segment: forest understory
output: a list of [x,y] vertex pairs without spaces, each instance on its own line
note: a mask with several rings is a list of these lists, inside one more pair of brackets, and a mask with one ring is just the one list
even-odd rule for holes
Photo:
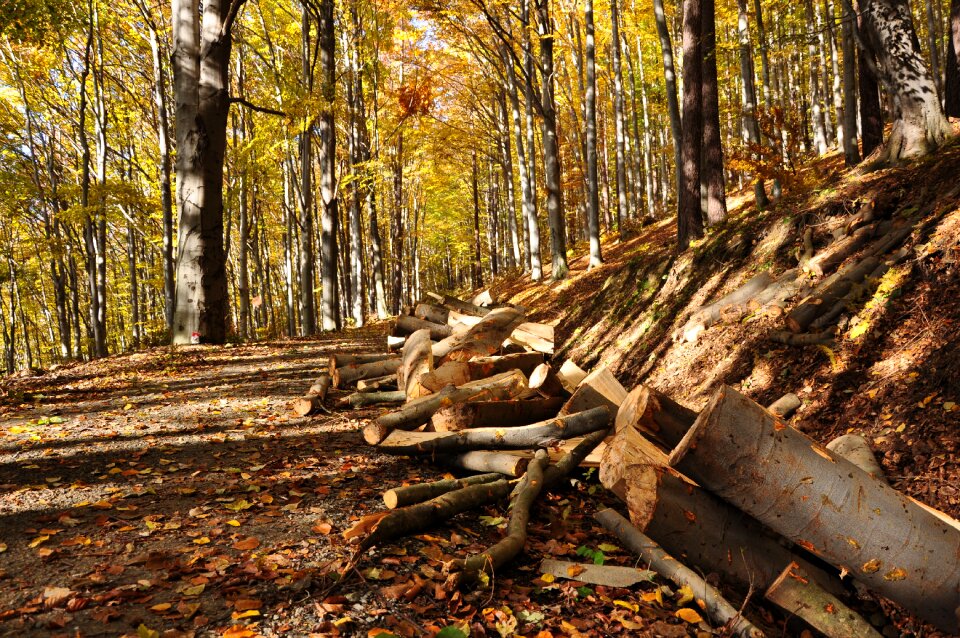
[[[332,409],[315,417],[295,417],[289,408],[334,352],[382,352],[388,325],[380,323],[315,339],[228,346],[165,347],[4,379],[0,411],[0,634],[24,636],[341,635],[432,635],[453,626],[472,636],[648,635],[655,636],[716,636],[707,623],[689,623],[677,616],[679,594],[659,581],[620,590],[543,577],[538,566],[544,557],[634,566],[637,560],[593,521],[593,513],[618,503],[589,470],[535,508],[525,553],[487,588],[459,591],[444,588],[443,562],[496,541],[505,510],[462,515],[427,532],[357,556],[341,534],[363,515],[382,509],[381,493],[403,483],[439,479],[443,470],[407,457],[384,456],[363,442],[359,429],[380,411]],[[661,236],[670,232],[666,222],[641,229],[628,242],[605,244],[606,263],[588,271],[586,255],[571,260],[570,279],[538,285],[520,278],[495,281],[497,293],[527,307],[530,319],[557,325],[558,360],[569,356],[586,369],[606,363],[628,388],[641,381],[698,410],[713,389],[725,382],[763,404],[792,391],[804,402],[792,423],[821,443],[850,430],[867,436],[892,486],[955,517],[960,516],[960,396],[957,340],[960,318],[960,189],[960,149],[955,146],[916,166],[857,175],[843,174],[837,156],[810,165],[810,182],[822,186],[762,214],[733,214],[679,261]],[[694,311],[768,267],[774,274],[796,265],[806,227],[820,245],[827,228],[866,202],[917,222],[909,258],[855,300],[829,345],[787,346],[766,339],[783,318],[753,315],[711,326],[693,343],[674,338]],[[942,636],[878,598],[859,599],[856,608],[886,636]],[[770,635],[802,635],[804,628],[759,603],[755,593],[746,609]],[[345,392],[334,390],[328,406]]]

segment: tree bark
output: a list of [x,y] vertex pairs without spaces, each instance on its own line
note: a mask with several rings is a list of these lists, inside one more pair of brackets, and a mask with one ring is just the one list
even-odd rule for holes
[[944,98],[945,112],[947,116],[960,118],[960,0],[951,0],[948,36],[947,56],[945,62],[945,79]]
[[856,19],[851,10],[851,2],[842,2],[841,34],[843,71],[842,75],[844,135],[843,149],[846,166],[853,166],[861,161],[858,143],[857,106],[857,89],[856,85],[857,65],[857,59],[853,34]]
[[402,363],[397,373],[398,385],[398,390],[405,392],[408,401],[426,395],[431,392],[422,385],[422,377],[433,370],[433,361],[431,335],[429,329],[422,329],[414,332],[407,340],[402,351]]
[[506,452],[482,451],[478,450],[457,455],[437,457],[439,462],[452,468],[476,472],[493,472],[512,477],[519,477],[525,472],[528,462],[527,458]]
[[596,94],[596,62],[593,5],[593,0],[585,0],[584,17],[586,36],[586,52],[585,56],[586,76],[586,86],[584,103],[585,125],[586,166],[587,170],[586,180],[587,194],[586,208],[587,220],[587,231],[590,247],[589,268],[595,267],[603,263],[600,240],[599,201],[599,189],[597,159]]
[[[322,201],[321,224],[321,329],[325,331],[339,330],[341,326],[341,316],[339,310],[339,287],[337,275],[337,266],[339,251],[337,239],[339,218],[336,169],[336,129],[334,115],[334,107],[336,84],[334,0],[320,0],[318,33],[319,45],[319,60],[322,79],[322,103],[318,126],[318,135],[320,143],[320,192]],[[309,282],[301,282],[304,286],[313,284]]]
[[680,442],[697,417],[696,412],[674,401],[666,395],[650,387],[641,385],[629,392],[621,404],[616,416],[616,432],[629,428],[635,429],[656,440],[661,441],[666,449],[671,449]]
[[486,427],[511,427],[527,425],[548,419],[557,415],[563,402],[558,398],[527,400],[516,399],[505,401],[480,401],[457,404],[438,410],[430,419],[435,432],[456,432],[467,429]]
[[437,340],[442,340],[449,336],[453,333],[453,329],[450,325],[435,323],[430,321],[407,315],[400,315],[395,322],[394,330],[397,336],[410,335],[419,330],[428,330],[431,338]]
[[626,221],[629,215],[627,195],[624,104],[621,62],[621,46],[619,34],[619,0],[611,0],[611,63],[613,74],[613,88],[614,108],[613,113],[615,129],[615,156],[617,195],[617,225],[620,241],[626,241]]
[[960,565],[944,558],[960,552],[960,531],[837,455],[826,450],[729,387],[722,387],[672,454],[670,463],[705,487],[809,551],[854,574],[861,582],[950,634],[960,632]]
[[448,479],[424,483],[408,485],[388,490],[383,494],[384,503],[388,509],[394,509],[423,502],[453,491],[469,486],[495,482],[502,479],[503,475],[496,473],[486,473],[458,479]]
[[383,360],[364,363],[357,363],[339,366],[330,370],[334,388],[340,388],[362,379],[379,377],[394,373],[401,367],[403,361],[399,358],[392,358]]
[[707,198],[706,219],[708,225],[713,226],[723,221],[727,214],[722,145],[721,138],[717,68],[715,0],[700,0],[702,15],[703,78],[702,89],[703,111],[703,161],[701,181],[706,187]]
[[[299,219],[300,244],[299,257],[300,293],[299,298],[301,314],[300,334],[305,337],[313,335],[316,331],[314,302],[313,197],[313,113],[308,115],[299,139],[300,160]],[[301,30],[301,80],[307,96],[313,96],[313,72],[310,30],[312,21],[309,7],[305,4],[302,9]],[[322,46],[331,46],[324,42],[324,37],[319,35]],[[332,50],[328,55],[332,56]]]
[[529,375],[529,384],[530,389],[535,390],[543,397],[561,397],[567,395],[568,393],[561,382],[556,372],[549,364],[543,363],[535,368]]
[[667,107],[674,149],[674,164],[676,173],[675,186],[679,195],[683,181],[682,140],[682,128],[673,51],[670,35],[667,25],[663,2],[663,0],[653,0],[653,7],[656,26],[661,49],[662,64],[664,71]]
[[[741,84],[741,104],[742,132],[744,141],[758,149],[761,143],[760,131],[757,116],[757,97],[753,56],[749,30],[748,16],[746,0],[737,0],[738,16],[739,53]],[[766,208],[769,204],[762,177],[755,175],[754,189],[756,206],[761,209]]]

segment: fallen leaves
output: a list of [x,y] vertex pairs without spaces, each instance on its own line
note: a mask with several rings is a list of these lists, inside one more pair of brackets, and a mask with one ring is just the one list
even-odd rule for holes
[[260,541],[257,537],[250,536],[244,539],[239,540],[232,545],[233,549],[246,551],[255,549],[260,546]]

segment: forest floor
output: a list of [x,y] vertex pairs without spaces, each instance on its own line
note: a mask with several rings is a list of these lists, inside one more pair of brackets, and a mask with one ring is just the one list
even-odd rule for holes
[[[357,558],[341,534],[365,514],[383,509],[381,493],[404,482],[437,479],[443,471],[417,459],[383,456],[365,444],[358,430],[377,410],[343,411],[303,418],[293,416],[290,403],[311,384],[330,353],[382,351],[387,326],[383,323],[316,339],[221,347],[160,348],[3,380],[0,390],[0,636],[322,636],[433,635],[452,626],[473,637],[586,635],[711,636],[716,631],[676,616],[678,593],[651,581],[626,590],[584,586],[573,580],[543,578],[538,565],[543,557],[633,565],[636,561],[592,522],[592,513],[616,502],[587,471],[536,509],[525,554],[484,589],[460,592],[444,588],[443,562],[487,546],[501,535],[502,508],[464,514],[419,536],[395,541]],[[607,363],[627,386],[642,380],[699,410],[719,383],[729,383],[764,404],[791,390],[805,401],[793,423],[822,443],[848,429],[866,434],[894,487],[960,517],[960,270],[959,148],[955,146],[923,164],[864,175],[843,175],[835,156],[809,168],[811,188],[765,213],[747,212],[746,202],[731,197],[732,218],[682,259],[669,252],[673,229],[668,221],[642,229],[626,243],[606,242],[606,264],[588,272],[585,258],[572,259],[570,279],[537,285],[522,277],[500,279],[494,286],[501,296],[526,306],[533,320],[556,323],[561,356],[571,356],[585,368]],[[780,324],[777,318],[753,317],[712,327],[694,344],[670,339],[697,307],[732,289],[764,266],[778,271],[795,266],[801,223],[823,229],[870,198],[922,222],[913,257],[882,290],[867,292],[833,347],[788,347],[768,342],[763,335]],[[868,598],[855,605],[890,637],[939,635],[885,603]],[[800,636],[803,629],[754,602],[747,613],[773,636]],[[328,406],[343,394],[333,390]]]

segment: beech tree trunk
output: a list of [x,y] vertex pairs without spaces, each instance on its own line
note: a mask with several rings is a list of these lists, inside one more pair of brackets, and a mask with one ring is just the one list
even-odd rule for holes
[[724,170],[721,137],[719,103],[719,91],[717,75],[717,60],[715,14],[715,0],[700,0],[701,4],[703,61],[702,78],[703,122],[703,160],[701,182],[706,188],[707,201],[706,220],[711,227],[726,219],[727,212],[726,207]]
[[868,44],[872,46],[885,84],[897,99],[899,104],[898,114],[879,159],[885,162],[895,162],[901,159],[924,155],[940,147],[951,134],[951,129],[940,105],[935,85],[921,53],[907,0],[867,0],[862,14],[865,28],[869,33]]
[[844,136],[843,149],[846,166],[853,166],[859,163],[861,159],[858,143],[857,108],[857,90],[856,86],[857,60],[853,33],[856,18],[850,10],[851,3],[846,1],[842,3],[841,33],[843,70],[842,75],[843,97]]
[[629,213],[627,194],[624,107],[623,86],[621,63],[621,45],[619,35],[619,11],[618,6],[619,0],[611,0],[611,59],[613,74],[615,141],[617,200],[617,225],[620,241],[626,240],[626,232],[625,223]]
[[[322,77],[322,108],[318,123],[318,134],[320,142],[320,192],[322,201],[321,226],[321,329],[325,331],[337,330],[342,326],[339,305],[339,285],[337,275],[339,252],[337,238],[339,220],[336,169],[336,130],[334,118],[334,106],[336,83],[334,12],[335,0],[321,0],[319,5],[320,21],[318,29],[320,66]],[[308,281],[301,284],[308,285]]]
[[678,188],[679,198],[677,229],[678,249],[682,252],[689,247],[690,241],[703,237],[703,223],[700,194],[703,127],[703,75],[702,60],[703,56],[701,0],[683,0],[683,108],[681,153],[682,167],[682,182]]
[[586,187],[587,193],[586,202],[587,232],[590,245],[590,268],[600,265],[602,261],[600,238],[599,205],[599,188],[597,158],[596,93],[595,35],[594,30],[593,0],[585,0],[584,17],[586,36],[586,52],[585,56],[586,76],[586,84],[584,101],[586,161]]
[[945,62],[945,82],[944,97],[945,111],[947,116],[960,118],[960,0],[952,0],[950,7],[950,17],[949,22],[947,56]]
[[670,463],[711,491],[809,551],[852,574],[863,583],[948,633],[960,632],[960,564],[946,558],[960,553],[960,531],[841,457],[825,449],[728,386],[721,388],[671,455]]
[[229,72],[233,22],[243,3],[232,3],[225,0],[207,0],[203,3],[202,28],[199,0],[172,0],[173,61],[177,160],[176,170],[178,207],[180,217],[176,277],[176,297],[172,338],[174,344],[188,344],[196,332],[202,342],[223,343],[226,336],[227,294],[226,261],[223,242],[223,168],[229,100]]
[[673,51],[670,35],[666,21],[663,0],[653,0],[653,7],[656,26],[661,49],[661,55],[664,74],[668,112],[674,149],[674,159],[676,175],[676,189],[679,194],[683,180],[682,175],[683,166],[682,157],[682,129]]

